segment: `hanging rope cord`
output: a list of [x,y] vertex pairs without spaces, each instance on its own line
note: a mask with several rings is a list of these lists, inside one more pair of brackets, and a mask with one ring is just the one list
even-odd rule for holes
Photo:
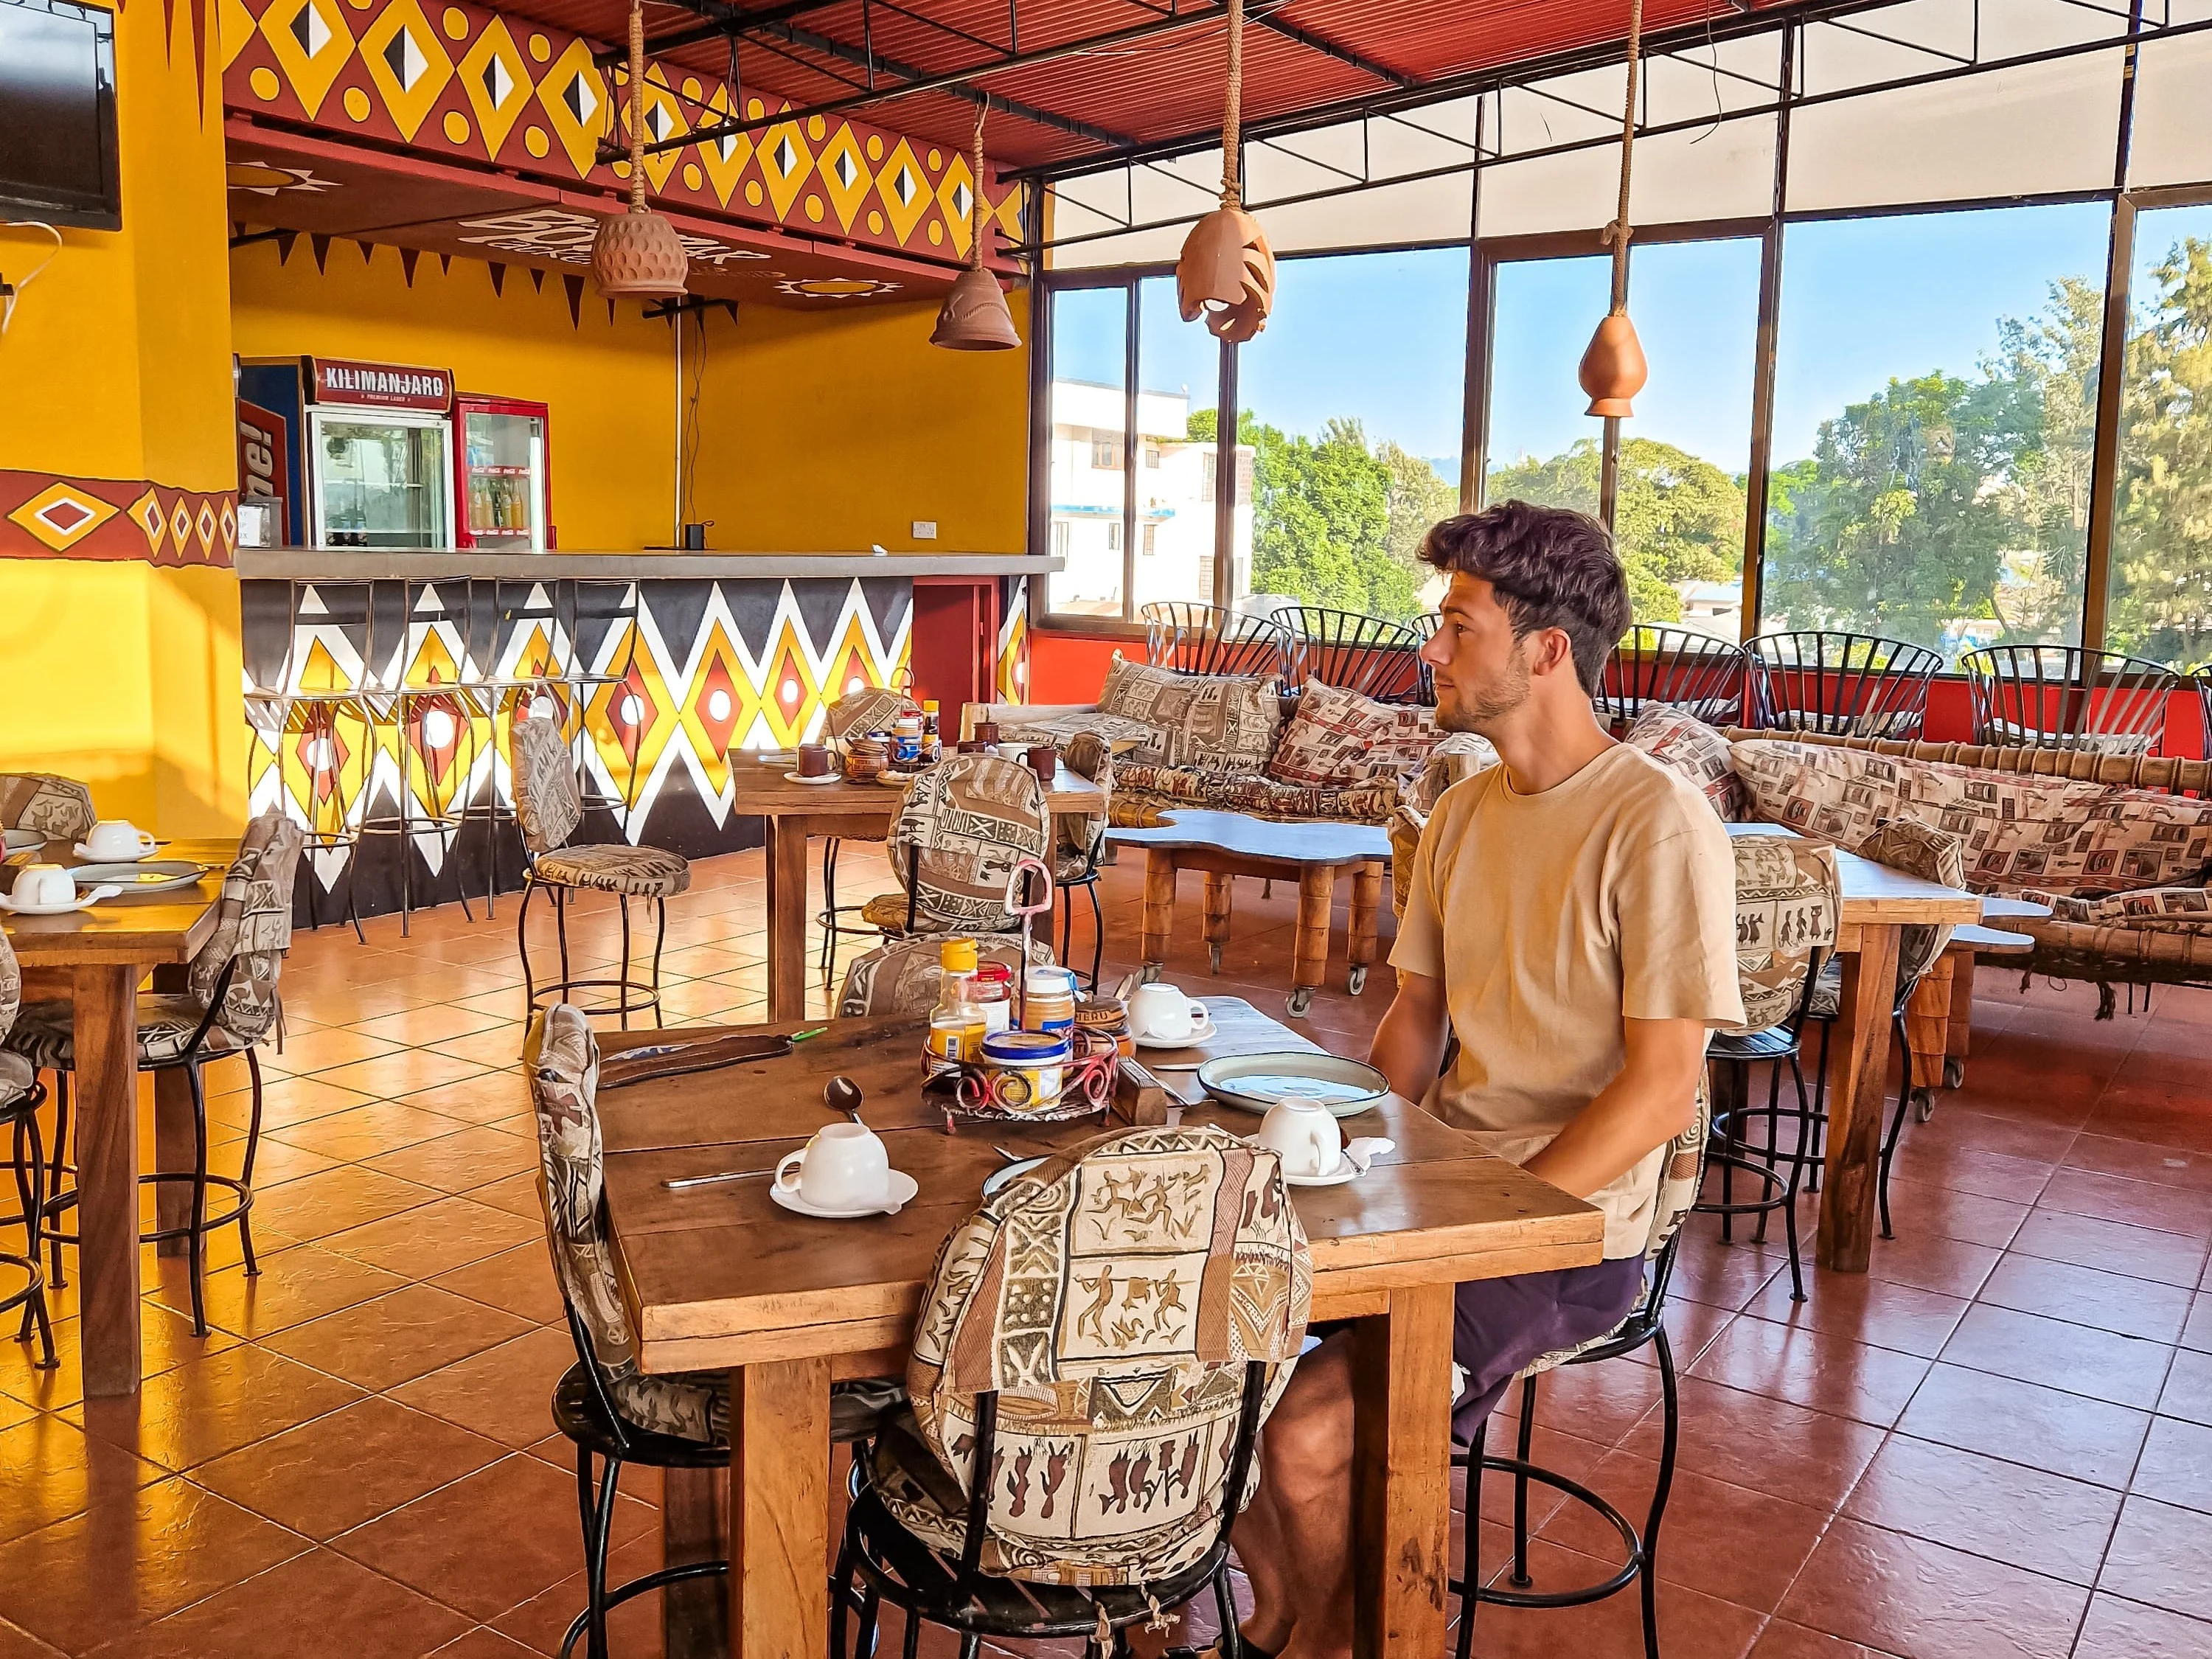
[[631,212],[647,211],[643,161],[645,107],[645,40],[641,3],[632,3],[629,29],[629,71],[631,116],[629,153]]
[[1239,171],[1243,49],[1243,0],[1230,0],[1227,26],[1227,88],[1223,132],[1224,170],[1220,202],[1223,207],[1234,209],[1241,205]]
[[1613,249],[1610,309],[1617,314],[1626,311],[1629,244],[1632,233],[1630,219],[1633,140],[1640,67],[1640,38],[1644,0],[1632,0],[1627,46],[1626,83],[1622,137],[1622,152],[1616,217],[1601,232],[1601,241]]
[[970,268],[981,269],[983,264],[983,242],[988,223],[983,185],[983,137],[988,107],[988,97],[982,97],[977,102],[973,144],[973,188]]

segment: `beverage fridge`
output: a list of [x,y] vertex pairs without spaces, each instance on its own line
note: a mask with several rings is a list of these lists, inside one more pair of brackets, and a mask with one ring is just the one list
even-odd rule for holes
[[556,544],[550,521],[549,419],[545,404],[460,393],[454,405],[455,452],[456,545],[518,551],[542,551]]

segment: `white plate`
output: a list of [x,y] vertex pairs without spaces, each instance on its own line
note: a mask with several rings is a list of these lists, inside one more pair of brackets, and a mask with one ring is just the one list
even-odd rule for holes
[[79,857],[88,861],[115,863],[137,863],[152,857],[168,843],[156,840],[135,855],[126,855],[123,858],[103,860],[82,842],[76,843],[73,849]]
[[795,783],[815,786],[836,783],[842,781],[842,775],[835,771],[818,776],[807,776],[793,771],[783,774],[785,781]]
[[0,896],[0,907],[13,914],[28,916],[46,916],[64,915],[88,909],[102,900],[117,896],[121,890],[110,884],[96,887],[70,902],[55,905],[33,906],[14,901],[10,896]]
[[897,773],[887,769],[877,776],[877,782],[884,787],[902,789],[910,786],[921,775],[918,773]]
[[827,1209],[810,1204],[797,1193],[771,1183],[769,1194],[779,1206],[794,1212],[819,1218],[842,1219],[895,1213],[918,1193],[918,1183],[903,1171],[890,1171],[890,1191],[883,1202],[856,1208]]
[[1284,1097],[1311,1099],[1325,1104],[1340,1120],[1370,1109],[1389,1092],[1388,1081],[1377,1069],[1363,1062],[1310,1050],[1217,1058],[1200,1065],[1196,1076],[1210,1095],[1237,1109],[1263,1115],[1273,1104]]
[[4,838],[4,851],[9,854],[38,848],[42,846],[46,837],[39,830],[19,828],[9,828],[0,833],[0,838]]
[[1375,1160],[1395,1149],[1395,1142],[1386,1138],[1355,1138],[1350,1146],[1366,1148],[1365,1162],[1355,1162],[1349,1147],[1340,1153],[1339,1168],[1329,1175],[1315,1176],[1284,1175],[1285,1184],[1296,1187],[1327,1188],[1346,1184],[1373,1168]]
[[1203,1025],[1194,1029],[1187,1036],[1177,1039],[1139,1035],[1133,1039],[1139,1048],[1159,1049],[1175,1049],[1202,1046],[1214,1040],[1218,1036],[1218,1028],[1209,1017]]
[[125,893],[155,893],[196,884],[209,873],[206,867],[184,861],[159,861],[141,865],[136,862],[92,864],[72,867],[70,872],[78,886],[112,884]]

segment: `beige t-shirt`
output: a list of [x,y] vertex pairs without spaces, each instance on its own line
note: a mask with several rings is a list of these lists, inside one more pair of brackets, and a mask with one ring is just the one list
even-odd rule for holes
[[[1522,1164],[1536,1154],[1620,1073],[1625,1062],[1623,1018],[1696,1019],[1717,1029],[1742,1023],[1736,964],[1733,854],[1723,826],[1695,787],[1631,747],[1615,745],[1556,787],[1532,796],[1515,793],[1501,765],[1456,783],[1441,797],[1419,845],[1392,962],[1397,969],[1442,979],[1459,1054],[1425,1103],[1446,1121],[1478,1133],[1495,1153]],[[1607,1259],[1643,1254],[1665,1151],[1661,1147],[1590,1199],[1605,1212]]]

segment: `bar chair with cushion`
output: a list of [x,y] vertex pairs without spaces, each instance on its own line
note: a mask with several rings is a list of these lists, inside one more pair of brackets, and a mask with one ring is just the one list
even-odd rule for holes
[[1421,639],[1414,629],[1402,623],[1326,607],[1303,605],[1285,607],[1276,618],[1292,631],[1295,642],[1291,681],[1301,687],[1310,678],[1382,702],[1418,702],[1421,685],[1418,657]]
[[[1708,1065],[1716,1081],[1713,1135],[1706,1162],[1721,1171],[1721,1195],[1693,1205],[1695,1212],[1721,1217],[1723,1240],[1730,1239],[1735,1217],[1757,1214],[1762,1243],[1770,1215],[1778,1209],[1784,1217],[1794,1301],[1804,1299],[1795,1203],[1816,1136],[1814,1104],[1800,1066],[1802,1032],[1822,970],[1837,941],[1841,900],[1838,874],[1826,847],[1794,836],[1731,836],[1735,861],[1739,981],[1747,1018],[1743,1026],[1716,1033],[1707,1043]],[[1750,1067],[1763,1063],[1771,1067],[1765,1106],[1756,1109],[1750,1098]],[[1779,1088],[1783,1066],[1788,1066],[1796,1093],[1796,1109],[1788,1113],[1780,1104]],[[1765,1119],[1765,1146],[1756,1157],[1745,1133],[1749,1118]],[[1759,1183],[1760,1197],[1738,1200],[1734,1183],[1740,1174]],[[1786,1151],[1779,1145],[1780,1119],[1790,1116],[1796,1133]]]
[[1751,696],[1753,721],[1759,728],[1903,740],[1920,736],[1929,689],[1942,659],[1936,651],[1900,641],[1838,632],[1799,631],[1760,635],[1744,647],[1752,659]]
[[1141,606],[1139,614],[1146,629],[1146,662],[1182,673],[1220,676],[1272,675],[1287,682],[1295,644],[1288,628],[1272,619],[1189,601],[1155,601]]
[[[578,989],[613,990],[617,1000],[584,1010],[588,1014],[617,1014],[626,1029],[630,1013],[650,1008],[660,1024],[659,966],[666,922],[665,901],[688,890],[691,867],[683,857],[660,849],[618,844],[570,846],[567,841],[580,822],[584,810],[570,747],[554,719],[534,714],[514,723],[513,760],[516,812],[525,843],[526,865],[516,929],[529,1006],[536,1011],[543,995],[562,1002]],[[615,894],[619,907],[622,952],[617,976],[576,977],[572,969],[567,928],[568,906],[573,894],[589,890]],[[526,933],[531,898],[540,887],[550,893],[559,948],[559,977],[542,994],[537,990]],[[649,979],[635,978],[629,903],[635,897],[653,905],[655,934]]]
[[985,753],[949,756],[911,784],[890,832],[888,857],[902,890],[878,895],[862,908],[862,919],[892,938],[943,933],[991,933],[1013,931],[1018,921],[1006,908],[1007,884],[1019,859],[1046,860],[1054,837],[1042,783],[1027,766]]
[[[17,1341],[27,1342],[35,1324],[41,1343],[40,1369],[52,1369],[58,1364],[45,1292],[46,1279],[40,1266],[43,1201],[46,1190],[46,1163],[38,1111],[47,1097],[30,1063],[19,1054],[0,1049],[0,1126],[13,1130],[12,1159],[21,1210],[15,1217],[0,1218],[0,1224],[19,1220],[25,1228],[27,1243],[23,1255],[0,1252],[0,1268],[14,1268],[25,1277],[21,1287],[0,1295],[0,1315],[23,1309]],[[16,1018],[21,992],[21,969],[4,933],[0,932],[0,1038],[4,1038]]]
[[1649,707],[1662,706],[1680,709],[1711,726],[1729,726],[1741,722],[1751,662],[1742,646],[1678,627],[1640,623],[1632,627],[1608,660],[1600,690],[1593,700],[1599,715],[1620,730],[1634,722]]
[[[730,1454],[727,1371],[647,1375],[638,1368],[635,1339],[613,1264],[605,1207],[603,1142],[596,1108],[599,1053],[583,1011],[558,1002],[535,1016],[524,1048],[541,1150],[539,1188],[551,1258],[578,1360],[556,1383],[550,1405],[556,1425],[574,1443],[586,1566],[586,1607],[569,1626],[560,1650],[564,1659],[581,1637],[592,1659],[608,1659],[606,1619],[611,1609],[648,1590],[686,1579],[728,1572],[726,1559],[667,1566],[610,1589],[605,1581],[611,1534],[623,1464],[663,1468],[727,1468]],[[852,1444],[870,1437],[903,1396],[895,1383],[858,1381],[833,1387],[830,1420],[832,1443]]]
[[910,1406],[887,1424],[854,1475],[844,1557],[859,1580],[860,1626],[849,1650],[844,1641],[848,1595],[832,1601],[831,1653],[871,1654],[882,1602],[903,1610],[906,1659],[914,1659],[923,1622],[957,1632],[962,1659],[975,1659],[984,1639],[1084,1638],[1095,1659],[1126,1652],[1123,1632],[1139,1623],[1159,1629],[1170,1612],[1210,1589],[1216,1597],[1224,1659],[1241,1652],[1227,1574],[1230,1527],[1255,1485],[1255,1439],[1299,1355],[1310,1304],[1310,1255],[1273,1155],[1210,1125],[1112,1131],[1008,1182],[947,1238],[924,1291],[907,1381]]
[[[862,686],[823,706],[823,737],[836,750],[850,738],[890,730],[901,715],[922,712],[905,691],[888,687]],[[822,863],[824,902],[817,917],[822,930],[820,965],[825,986],[833,972],[837,940],[842,937],[875,938],[881,930],[865,922],[854,927],[841,921],[841,915],[859,915],[864,907],[859,904],[839,905],[835,897],[836,872],[842,837],[831,836],[823,838]]]
[[1968,683],[1973,708],[1974,743],[1989,745],[2073,750],[2127,757],[2148,755],[2162,742],[2170,698],[2189,688],[2187,681],[2162,665],[2118,653],[2054,645],[2001,645],[1966,653],[1958,665]]
[[88,786],[75,780],[53,775],[0,772],[0,830],[35,831],[49,841],[78,842],[89,832],[98,817]]
[[[1097,890],[1109,817],[1108,810],[1092,815],[1054,814],[1052,820],[1054,835],[1053,872],[1061,905],[1060,959],[1068,962],[1072,954],[1075,890],[1079,888],[1087,894],[1095,921],[1093,959],[1086,986],[1095,994],[1103,959],[1103,920]],[[1109,803],[1112,794],[1114,766],[1111,745],[1096,732],[1079,732],[1068,740],[1060,757],[1068,771],[1099,786]]]
[[[247,1274],[258,1273],[249,1216],[262,1111],[262,1079],[256,1047],[278,1023],[278,978],[291,934],[294,884],[304,839],[299,827],[274,810],[250,822],[223,883],[212,933],[187,966],[184,991],[142,993],[137,998],[137,1064],[142,1071],[183,1069],[193,1107],[194,1147],[192,1169],[141,1174],[140,1184],[190,1183],[189,1218],[142,1233],[141,1243],[186,1239],[195,1335],[207,1334],[203,1282],[204,1240],[216,1228],[236,1224]],[[64,1000],[26,1005],[6,1039],[9,1050],[58,1079],[55,1153],[41,1209],[58,1269],[59,1243],[76,1241],[52,1224],[78,1202],[76,1189],[62,1190],[69,1123],[68,1076],[74,1069],[73,1007]],[[202,1067],[205,1060],[243,1054],[252,1085],[251,1115],[237,1177],[211,1173]],[[236,1201],[219,1215],[207,1213],[210,1188],[227,1191]]]
[[[1512,1457],[1492,1455],[1486,1451],[1487,1422],[1479,1428],[1467,1449],[1453,1448],[1451,1464],[1467,1470],[1465,1553],[1462,1576],[1449,1585],[1462,1602],[1455,1659],[1469,1659],[1476,1609],[1481,1604],[1542,1609],[1583,1606],[1607,1598],[1635,1583],[1639,1589],[1646,1659],[1657,1659],[1656,1553],[1674,1475],[1679,1428],[1677,1374],[1662,1317],[1683,1222],[1699,1188],[1709,1136],[1708,1101],[1700,1086],[1693,1122],[1668,1146],[1654,1208],[1643,1296],[1637,1305],[1616,1328],[1579,1346],[1540,1356],[1522,1371],[1517,1443]],[[1662,1389],[1662,1439],[1655,1494],[1641,1528],[1589,1487],[1533,1463],[1533,1438],[1540,1375],[1562,1366],[1589,1364],[1635,1353],[1648,1346],[1654,1348]],[[1528,1567],[1528,1489],[1532,1484],[1547,1486],[1596,1514],[1622,1540],[1624,1564],[1601,1582],[1561,1590],[1535,1591]],[[1484,1583],[1480,1559],[1481,1478],[1486,1473],[1510,1474],[1515,1482],[1514,1558],[1506,1586]]]

